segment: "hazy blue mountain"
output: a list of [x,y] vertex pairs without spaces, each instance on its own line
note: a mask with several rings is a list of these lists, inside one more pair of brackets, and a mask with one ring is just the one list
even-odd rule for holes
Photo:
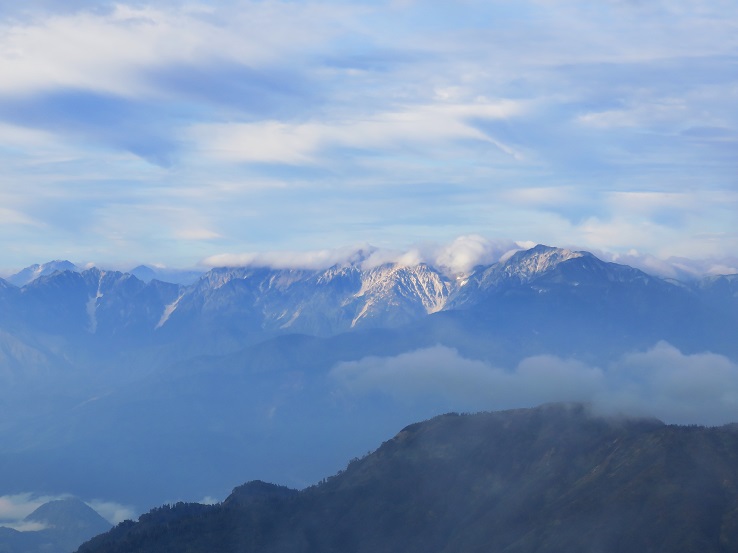
[[[0,328],[42,356],[59,355],[80,363],[98,363],[97,355],[104,350],[107,364],[117,356],[147,360],[152,356],[169,361],[201,354],[226,354],[277,336],[294,333],[325,337],[370,328],[405,329],[415,326],[443,337],[445,320],[475,334],[495,335],[517,333],[512,345],[505,336],[506,348],[524,347],[527,342],[538,352],[560,344],[556,352],[591,354],[604,347],[617,350],[664,340],[692,351],[700,348],[735,356],[738,348],[729,329],[738,321],[735,277],[716,277],[688,285],[651,276],[630,267],[602,261],[588,253],[538,246],[487,267],[478,267],[469,275],[450,276],[425,264],[409,267],[392,263],[366,269],[356,263],[318,271],[259,268],[214,268],[188,287],[156,280],[145,282],[132,275],[95,268],[80,272],[63,271],[40,277],[17,290],[7,286],[0,289],[0,303],[3,307]],[[578,345],[566,345],[567,337]]]
[[0,318],[2,325],[1,331],[23,346],[14,349],[20,353],[7,352],[9,363],[25,363],[28,356],[22,352],[29,349],[38,358],[63,358],[78,366],[109,364],[111,360],[129,350],[135,351],[154,340],[153,332],[167,304],[178,297],[179,285],[153,281],[146,284],[129,274],[92,268],[84,271],[65,271],[39,277],[21,288],[0,288],[0,303],[4,308]]
[[7,528],[0,528],[0,550],[4,553],[72,553],[84,542],[97,535],[109,531],[112,525],[95,511],[79,499],[71,498],[52,501],[41,506],[23,520],[28,523],[37,523],[39,530],[19,531]]
[[509,259],[485,268],[480,268],[459,283],[459,287],[448,303],[450,308],[479,304],[492,296],[505,293],[516,288],[533,289],[539,293],[550,293],[556,291],[556,286],[565,287],[595,287],[602,291],[616,284],[626,284],[630,286],[646,285],[671,287],[674,286],[661,279],[647,275],[641,271],[627,266],[604,262],[587,252],[577,252],[539,245],[529,250],[516,252]]
[[156,553],[164,551],[219,552],[253,551],[281,553],[444,552],[469,553],[487,551],[558,553],[562,551],[581,552],[726,553],[738,550],[738,434],[735,425],[719,428],[669,426],[655,420],[596,417],[580,405],[548,405],[534,409],[466,415],[451,414],[408,426],[374,452],[352,462],[337,475],[301,491],[254,481],[235,489],[222,504],[211,506],[182,503],[155,509],[135,523],[127,522],[81,546],[80,553]]
[[176,297],[180,288],[176,285],[153,281],[146,284],[129,274],[92,268],[81,272],[67,271],[40,278],[22,288],[22,297],[26,313],[25,320],[28,325],[40,324],[43,330],[70,336],[107,336],[129,332],[150,334],[159,320],[166,304]]
[[190,285],[197,281],[202,275],[204,271],[186,270],[171,269],[167,268],[152,267],[144,265],[139,265],[128,272],[140,280],[146,283],[155,280],[183,285]]
[[74,264],[66,260],[56,260],[41,264],[35,264],[25,268],[15,274],[10,276],[7,280],[11,283],[20,287],[30,283],[40,277],[50,275],[58,271],[80,271],[81,269]]
[[95,535],[110,530],[111,524],[85,503],[77,498],[67,498],[48,502],[42,505],[26,517],[25,521],[42,523],[48,528],[53,528],[57,530],[66,530]]
[[693,284],[693,286],[708,304],[709,308],[721,314],[726,313],[733,313],[738,307],[738,275],[719,275],[705,278]]
[[127,272],[144,282],[148,282],[156,278],[156,273],[155,269],[145,265],[139,265]]

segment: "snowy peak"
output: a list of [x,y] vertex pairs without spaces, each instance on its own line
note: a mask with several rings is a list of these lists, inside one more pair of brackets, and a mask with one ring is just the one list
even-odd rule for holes
[[531,249],[517,252],[510,257],[486,268],[482,268],[461,283],[464,287],[460,294],[460,298],[473,295],[475,290],[488,290],[497,288],[501,286],[526,284],[542,276],[555,270],[563,263],[576,259],[593,256],[585,252],[579,252],[542,245],[538,245]]
[[263,292],[271,288],[283,289],[313,273],[296,269],[273,269],[266,267],[226,267],[212,269],[200,278],[195,285],[196,289],[203,290],[216,290],[235,281],[249,282],[249,286]]
[[[491,265],[478,267],[470,274],[451,279],[443,269],[423,263],[391,262],[382,264],[340,263],[326,269],[302,269],[259,266],[213,268],[192,285],[182,286],[155,280],[146,283],[130,274],[93,268],[80,272],[56,272],[3,296],[7,305],[19,304],[16,319],[42,321],[47,332],[65,334],[80,333],[102,345],[126,337],[141,341],[175,341],[186,335],[193,348],[226,352],[242,344],[287,332],[327,337],[356,328],[392,328],[408,324],[438,312],[482,306],[496,298],[511,294],[571,294],[574,289],[579,297],[600,295],[614,287],[644,294],[677,286],[627,266],[604,262],[590,253],[540,245],[520,252]],[[711,289],[715,298],[724,298],[733,281],[723,279],[712,284],[705,283],[703,296]]]
[[545,273],[557,267],[560,263],[585,256],[592,255],[585,252],[571,251],[572,250],[551,247],[539,244],[533,248],[525,251],[517,252],[499,266],[499,272],[509,278],[516,278],[520,283],[528,282],[538,275]]
[[517,252],[503,261],[484,267],[463,278],[451,279],[442,270],[424,263],[391,262],[365,268],[361,263],[337,264],[327,269],[284,269],[262,266],[213,268],[195,284],[163,308],[155,327],[163,330],[173,325],[196,326],[203,316],[216,318],[246,332],[302,332],[319,335],[329,335],[353,328],[390,327],[408,323],[432,313],[477,304],[488,296],[516,286],[530,286],[533,282],[567,280],[572,274],[574,279],[602,282],[631,277],[631,268],[620,276],[615,265],[603,263],[589,253],[540,245],[531,249]]
[[180,286],[154,281],[146,284],[129,274],[115,271],[105,271],[94,267],[81,272],[71,271],[55,272],[49,275],[40,277],[19,289],[15,319],[48,332],[65,336],[79,336],[94,337],[95,342],[104,347],[106,339],[118,339],[133,334],[144,335],[154,329],[161,318],[166,306],[175,300],[180,291]]
[[345,266],[335,265],[318,274],[316,282],[320,285],[330,285],[338,281],[351,280],[357,277],[361,271],[357,265],[351,265]]
[[390,304],[396,303],[402,299],[409,301],[418,301],[423,307],[427,314],[437,312],[443,308],[450,292],[451,283],[437,271],[424,264],[411,267],[395,264],[389,264],[366,271],[363,276],[361,289],[354,295],[358,298],[365,298],[375,303],[384,301]]
[[19,287],[24,286],[43,276],[47,276],[59,271],[71,271],[78,272],[81,270],[76,265],[66,260],[55,260],[42,264],[35,264],[25,268],[7,279],[11,283]]
[[479,269],[471,275],[458,282],[458,286],[447,303],[446,308],[451,309],[471,306],[493,295],[505,293],[510,290],[522,288],[534,288],[539,293],[548,291],[557,286],[574,287],[584,286],[601,289],[616,283],[624,284],[631,283],[665,285],[664,281],[650,276],[632,267],[604,262],[588,252],[538,245],[528,250],[519,251],[508,258],[488,267]]
[[450,293],[450,283],[436,270],[424,264],[420,264],[412,267],[399,264],[387,264],[362,272],[361,287],[354,295],[356,310],[351,322],[351,328],[380,323],[387,325],[400,324],[421,316],[439,311],[443,308]]
[[434,314],[429,323],[464,319],[461,310],[472,310],[472,317],[492,317],[514,305],[505,315],[527,321],[544,316],[536,310],[542,304],[564,306],[573,310],[606,312],[609,308],[619,320],[627,318],[627,310],[653,317],[641,306],[658,305],[653,313],[678,312],[671,304],[702,305],[703,312],[715,312],[724,317],[715,323],[731,329],[738,298],[738,277],[719,277],[692,285],[669,282],[624,265],[602,261],[590,253],[540,245],[454,278],[441,267],[408,260],[383,263],[340,263],[326,269],[289,269],[261,266],[213,268],[192,285],[178,285],[155,280],[146,283],[130,274],[93,268],[82,271],[57,271],[20,288],[0,282],[0,322],[29,336],[28,343],[36,347],[35,332],[80,351],[162,348],[182,356],[230,352],[286,333],[328,337],[355,329],[389,329],[413,325]]
[[422,316],[442,310],[452,290],[451,282],[437,270],[425,264],[410,265],[390,263],[366,269],[355,264],[337,264],[327,269],[316,270],[300,269],[278,269],[266,267],[215,268],[210,271],[194,286],[184,291],[184,295],[165,307],[155,327],[164,331],[171,327],[196,325],[205,314],[231,321],[233,327],[243,328],[245,332],[263,331],[270,332],[304,332],[319,335],[329,335],[357,327],[393,326],[413,321]]

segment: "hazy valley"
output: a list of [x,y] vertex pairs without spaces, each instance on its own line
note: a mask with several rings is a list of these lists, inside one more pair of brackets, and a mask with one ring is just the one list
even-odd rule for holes
[[738,394],[738,276],[726,275],[681,282],[653,276],[627,266],[604,262],[589,253],[539,246],[458,275],[426,264],[368,264],[360,251],[352,260],[324,269],[277,269],[266,267],[228,267],[212,269],[187,285],[112,271],[51,265],[35,267],[0,284],[0,392],[7,414],[0,429],[4,447],[0,455],[0,484],[5,493],[73,494],[81,498],[114,501],[139,512],[166,502],[223,499],[235,483],[258,478],[300,489],[338,471],[348,459],[363,455],[407,424],[450,411],[469,412],[536,405],[558,401],[588,402],[597,413],[661,417],[669,422],[719,424],[734,421]]

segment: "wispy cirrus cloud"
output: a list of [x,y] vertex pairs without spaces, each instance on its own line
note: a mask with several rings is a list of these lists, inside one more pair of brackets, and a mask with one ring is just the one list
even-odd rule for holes
[[[7,7],[0,24],[0,161],[6,169],[0,181],[0,193],[22,244],[5,264],[29,264],[68,250],[79,260],[126,251],[126,259],[151,255],[170,264],[192,264],[209,253],[189,246],[193,234],[174,217],[150,215],[171,208],[198,215],[195,226],[216,251],[241,251],[254,248],[317,250],[370,241],[394,246],[478,234],[494,238],[583,245],[621,254],[633,248],[656,255],[723,255],[735,248],[735,210],[710,199],[735,190],[737,122],[732,91],[735,87],[736,6],[729,2],[602,2],[595,7],[583,1],[405,2],[186,2],[175,0],[112,2],[30,0]],[[20,221],[42,221],[46,234],[31,230]],[[97,240],[84,238],[99,228],[116,229]],[[103,243],[115,235],[116,247]],[[67,207],[80,201],[79,212]],[[18,182],[27,193],[18,197]]]
[[[300,6],[279,2],[237,2],[218,10],[211,6],[173,2],[150,2],[146,3],[114,3],[101,10],[82,9],[57,13],[53,10],[33,12],[34,16],[26,20],[8,19],[2,23],[4,55],[0,59],[0,69],[7,77],[0,85],[0,95],[33,94],[56,89],[84,90],[126,97],[167,95],[180,88],[176,85],[169,90],[166,69],[186,65],[196,68],[217,60],[243,65],[244,69],[283,63],[292,55],[310,50],[330,39],[344,20],[350,21],[360,11],[350,7],[330,9],[327,4],[310,3]],[[191,86],[201,88],[203,84],[192,81]],[[149,72],[156,68],[163,70],[160,74]],[[235,67],[225,67],[226,75]]]
[[343,148],[369,151],[371,155],[388,150],[414,150],[432,145],[446,144],[450,141],[466,139],[491,143],[512,158],[520,155],[512,148],[488,136],[469,122],[473,118],[496,119],[513,117],[525,110],[522,103],[509,101],[493,102],[482,101],[476,104],[462,105],[444,104],[412,106],[405,110],[385,113],[365,114],[332,122],[288,124],[272,121],[254,123],[203,125],[192,128],[192,136],[204,153],[220,159],[237,162],[265,162],[295,164],[316,163],[322,151]]

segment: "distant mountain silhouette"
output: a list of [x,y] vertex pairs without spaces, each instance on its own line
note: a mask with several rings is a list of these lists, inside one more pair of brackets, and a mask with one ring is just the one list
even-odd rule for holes
[[56,272],[73,271],[80,271],[81,269],[74,264],[66,260],[56,260],[41,264],[35,264],[25,268],[18,272],[8,277],[7,281],[19,287],[27,285],[37,278],[50,275]]
[[157,553],[166,551],[296,553],[309,552],[334,553],[536,552],[541,553],[580,552],[725,553],[738,551],[738,432],[734,425],[718,428],[668,426],[656,420],[603,418],[592,415],[584,406],[555,404],[530,409],[469,415],[447,415],[409,426],[370,455],[350,462],[346,470],[318,485],[299,492],[255,481],[236,489],[220,506],[181,504],[159,508],[141,517],[139,523],[125,523],[81,546],[80,553]]
[[45,503],[24,519],[25,522],[38,524],[39,530],[19,531],[7,528],[0,528],[0,552],[5,553],[72,553],[82,543],[96,535],[108,531],[112,525],[95,511],[79,499],[70,498]]

